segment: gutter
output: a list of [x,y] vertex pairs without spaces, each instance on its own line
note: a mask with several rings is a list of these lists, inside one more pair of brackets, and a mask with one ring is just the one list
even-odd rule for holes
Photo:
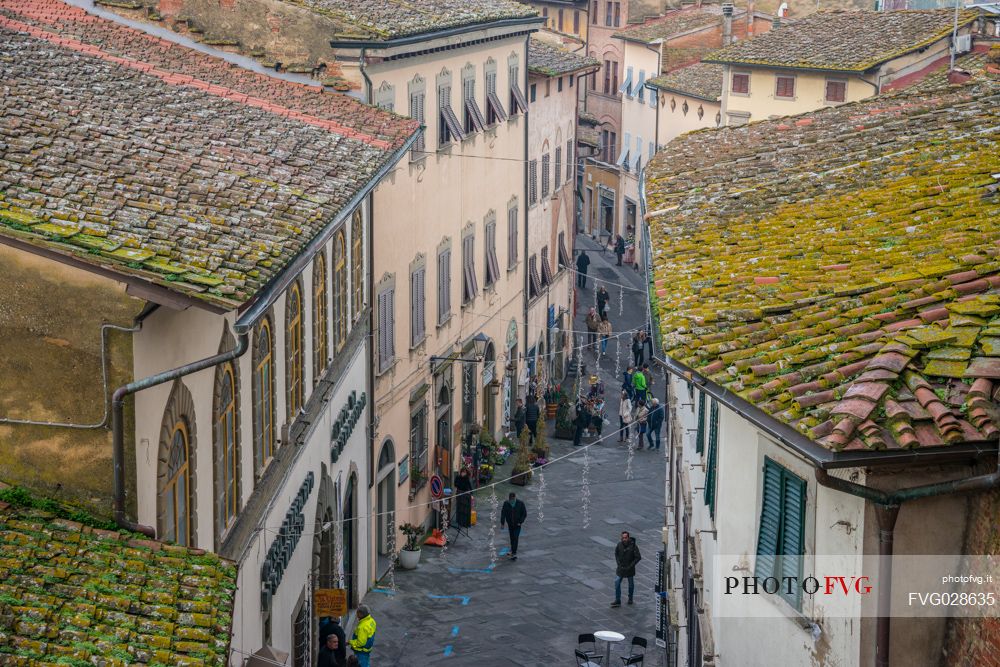
[[479,23],[449,28],[432,32],[422,33],[385,40],[373,39],[350,39],[332,40],[328,43],[332,49],[348,49],[363,48],[384,49],[421,43],[436,39],[458,36],[491,28],[526,26],[545,23],[541,16],[535,16],[504,19],[487,23]]
[[[522,353],[526,355],[530,348],[528,328],[529,316],[530,287],[529,264],[529,224],[531,203],[529,197],[529,164],[530,160],[529,141],[529,110],[527,109],[523,112],[524,124],[524,143],[524,158],[522,164],[523,177],[524,213],[523,253],[524,271],[522,288],[523,292],[522,304],[523,302],[524,342]],[[522,82],[522,91],[528,91],[528,86],[530,74],[527,60],[530,47],[530,34],[525,36],[525,64]],[[513,377],[512,381],[513,387],[513,395],[517,397],[517,377]],[[516,362],[516,360],[508,360],[508,363]],[[527,364],[527,359],[525,355],[525,364]],[[530,99],[528,105],[530,109]]]
[[249,332],[259,318],[277,299],[282,292],[307,265],[340,225],[374,189],[386,174],[391,171],[416,139],[419,133],[413,133],[401,147],[397,149],[361,190],[355,194],[339,213],[274,280],[259,293],[252,305],[239,316],[234,326],[238,339],[234,349],[131,382],[116,389],[112,397],[112,425],[114,480],[114,492],[113,503],[115,521],[120,528],[155,537],[155,528],[133,522],[126,517],[125,496],[124,402],[128,395],[240,358],[249,348]]

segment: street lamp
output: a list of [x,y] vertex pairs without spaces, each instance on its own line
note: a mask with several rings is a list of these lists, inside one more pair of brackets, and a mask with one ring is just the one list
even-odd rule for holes
[[428,358],[432,363],[436,361],[454,361],[476,363],[483,361],[485,354],[486,347],[490,339],[483,333],[481,332],[471,339],[473,346],[474,358],[465,358],[458,356],[441,356],[433,355]]

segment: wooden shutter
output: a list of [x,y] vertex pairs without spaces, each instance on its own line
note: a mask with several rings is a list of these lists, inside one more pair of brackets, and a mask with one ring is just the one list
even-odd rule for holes
[[390,308],[389,290],[381,292],[378,296],[378,323],[379,333],[378,340],[379,370],[383,371],[388,368],[390,361],[391,338],[392,334],[390,321],[391,317]]
[[568,140],[566,144],[566,152],[565,156],[566,166],[566,177],[567,181],[573,181],[576,166],[573,160],[573,140]]
[[549,154],[542,155],[541,196],[543,199],[549,195],[550,189],[550,158]]
[[463,241],[463,302],[466,303],[472,301],[478,292],[478,289],[475,272],[474,253],[474,236],[467,236]]
[[560,232],[558,238],[558,259],[560,267],[571,267],[571,260],[565,242],[565,232]]
[[699,392],[697,418],[697,426],[695,448],[697,453],[702,453],[704,449],[705,439],[705,407],[706,397],[703,392]]
[[756,563],[754,574],[762,578],[776,575],[775,567],[776,563],[775,558],[778,551],[780,537],[781,523],[782,489],[782,468],[771,460],[765,457],[763,472],[761,513],[756,554]]
[[[783,475],[782,486],[783,493],[780,550],[780,577],[799,577],[801,573],[802,556],[804,544],[804,532],[806,485],[805,481],[786,470],[782,470]],[[779,594],[798,610],[801,603],[801,588],[793,585],[791,594],[787,593],[787,587],[781,587]]]
[[714,519],[714,513],[715,509],[718,445],[719,408],[717,402],[713,400],[710,410],[708,436],[708,451],[706,459],[706,475],[704,493],[705,504],[709,507],[710,516]]
[[555,149],[554,185],[557,189],[561,183],[562,149],[560,146]]
[[496,253],[496,225],[495,220],[486,226],[486,284],[490,285],[498,281],[500,276],[499,268],[499,264]]
[[508,268],[515,266],[518,260],[518,248],[517,243],[518,233],[518,210],[515,206],[508,210]]
[[451,291],[450,282],[450,247],[441,251],[438,257],[438,323],[441,324],[446,320],[450,313],[450,295]]
[[425,331],[425,267],[420,267],[413,272],[411,276],[411,346],[415,346],[424,339]]
[[537,202],[537,160],[530,160],[529,165],[529,172],[528,176],[529,182],[529,203],[533,204]]

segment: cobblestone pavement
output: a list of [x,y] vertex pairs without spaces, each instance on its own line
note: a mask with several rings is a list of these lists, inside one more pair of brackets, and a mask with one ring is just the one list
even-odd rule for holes
[[[605,426],[605,439],[585,449],[590,462],[570,441],[550,439],[553,457],[576,453],[545,468],[545,498],[538,498],[542,480],[537,472],[525,488],[499,484],[496,490],[500,503],[512,489],[525,501],[529,514],[521,535],[518,558],[514,563],[502,554],[491,567],[488,534],[490,522],[489,490],[481,490],[476,500],[478,523],[444,550],[425,546],[417,571],[395,570],[395,592],[388,592],[386,580],[365,598],[378,625],[373,661],[375,665],[419,666],[437,664],[496,666],[573,665],[577,634],[605,629],[649,639],[648,666],[663,665],[663,653],[654,646],[656,557],[664,515],[664,457],[644,450],[635,452],[632,463],[633,479],[626,479],[627,448],[617,444],[617,391],[621,381],[615,378],[614,341],[599,372],[607,388],[610,426]],[[614,597],[614,548],[623,529],[635,535],[643,557],[637,569],[635,605],[613,609],[609,606]],[[625,291],[624,313],[619,317],[619,288],[608,286],[612,296],[609,316],[617,333],[641,325],[646,299],[641,291]],[[592,258],[590,276],[643,288],[640,274],[614,267],[615,255],[590,252],[596,245],[580,236],[576,247],[585,247]],[[589,279],[586,294],[580,294],[576,329],[586,329],[581,320],[594,299],[594,280]],[[586,466],[589,480],[589,526],[584,528],[583,475]],[[494,544],[504,555],[508,548],[507,532],[497,527]],[[626,645],[614,646],[611,665],[618,664]],[[585,352],[586,374],[594,371],[594,354]],[[621,365],[626,365],[627,339],[622,338]],[[664,379],[657,377],[654,391],[661,393]],[[508,476],[509,466],[498,470],[498,480]]]

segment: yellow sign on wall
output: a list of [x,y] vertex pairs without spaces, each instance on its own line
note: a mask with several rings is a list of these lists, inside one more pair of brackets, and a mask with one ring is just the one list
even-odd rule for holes
[[316,618],[327,617],[341,617],[346,615],[348,610],[347,603],[347,595],[345,589],[318,589],[314,591],[314,609]]

